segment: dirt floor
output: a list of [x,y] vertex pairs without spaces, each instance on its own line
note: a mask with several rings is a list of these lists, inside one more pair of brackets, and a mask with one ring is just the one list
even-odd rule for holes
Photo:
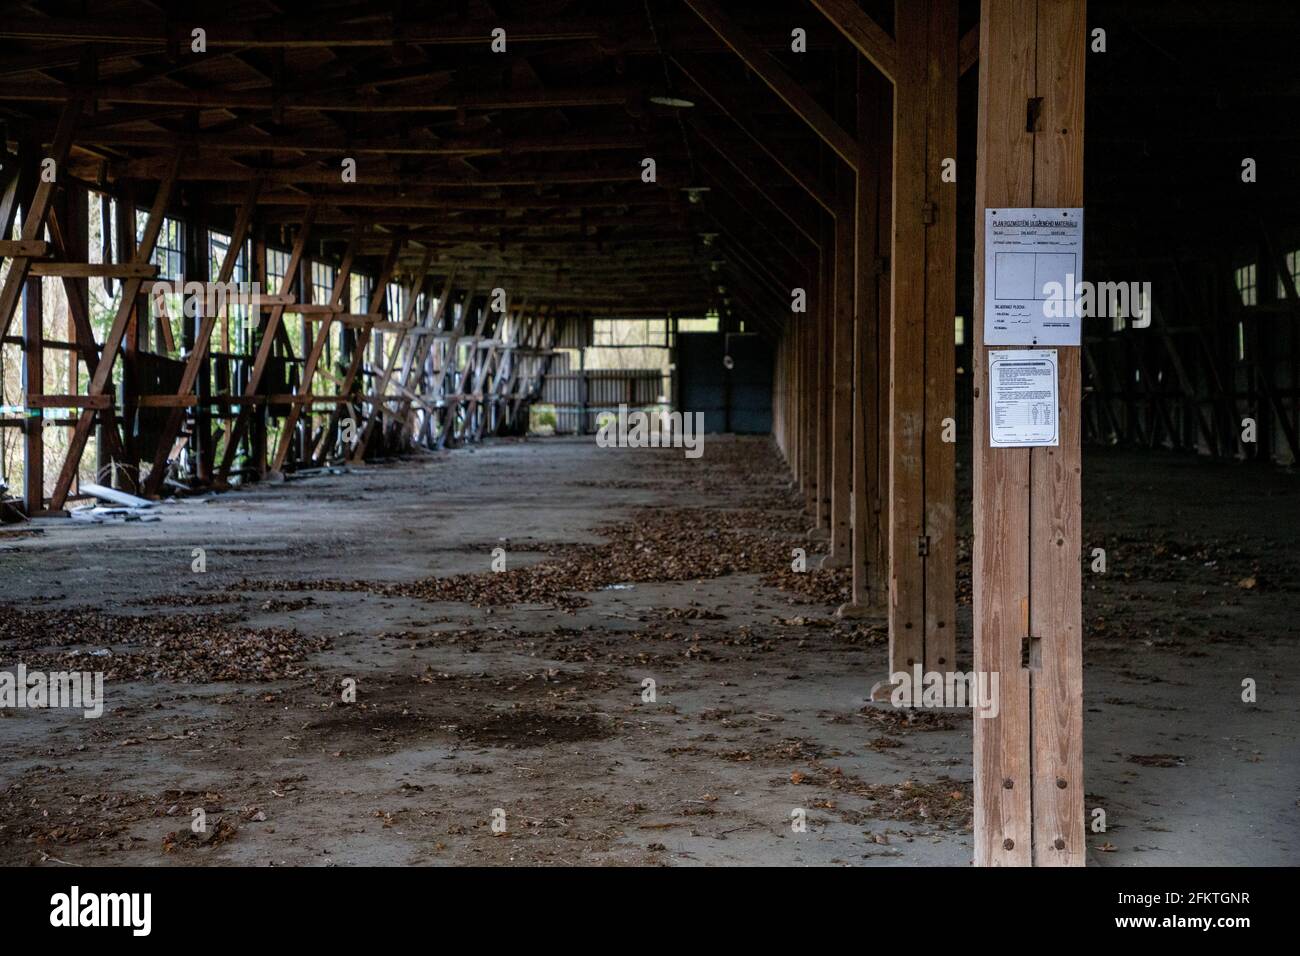
[[[844,572],[790,572],[791,548],[812,545],[770,441],[708,436],[701,460],[670,450],[598,448],[591,439],[513,441],[162,505],[160,521],[86,525],[59,519],[0,529],[0,670],[104,670],[107,704],[99,720],[66,710],[0,709],[0,863],[332,865],[365,864],[969,864],[972,719],[967,711],[901,711],[864,699],[887,665],[883,615],[845,623],[831,614],[847,593]],[[1089,834],[1090,862],[1098,865],[1300,863],[1299,486],[1296,476],[1251,466],[1091,450],[1085,454],[1085,740],[1088,811],[1105,810],[1107,831]],[[963,584],[961,661],[969,666],[969,581]],[[1106,549],[1106,572],[1090,570],[1095,547]],[[1243,679],[1256,681],[1257,703],[1242,702]],[[202,808],[207,828],[192,833],[193,811]],[[505,573],[492,571],[495,549],[504,549]],[[967,515],[961,571],[969,576]]]

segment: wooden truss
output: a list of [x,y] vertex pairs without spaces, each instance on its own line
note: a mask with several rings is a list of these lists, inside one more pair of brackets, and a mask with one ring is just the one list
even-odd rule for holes
[[[9,224],[20,221],[19,239],[0,242],[0,252],[11,261],[0,295],[5,342],[20,301],[24,303],[23,358],[32,383],[25,399],[32,410],[73,409],[68,447],[49,498],[43,496],[43,414],[24,425],[28,467],[26,503],[29,514],[58,513],[75,493],[83,453],[96,433],[108,483],[154,497],[171,485],[190,487],[346,459],[354,462],[414,440],[438,447],[469,442],[518,427],[520,410],[538,396],[545,362],[559,329],[553,309],[521,305],[502,315],[492,311],[470,272],[467,286],[458,286],[454,264],[435,285],[432,245],[423,248],[418,268],[405,270],[403,313],[389,317],[389,289],[408,241],[395,235],[376,264],[369,301],[361,314],[348,311],[349,284],[368,238],[365,229],[353,230],[325,302],[311,302],[303,275],[319,206],[309,202],[302,212],[278,287],[267,295],[230,282],[243,255],[254,249],[251,272],[259,285],[267,275],[265,231],[256,224],[263,183],[259,177],[248,184],[221,260],[208,264],[206,249],[190,250],[200,294],[184,310],[182,352],[178,353],[167,305],[154,256],[184,160],[181,150],[172,152],[160,177],[140,236],[120,228],[116,262],[90,263],[84,232],[68,209],[87,210],[88,189],[80,182],[38,177],[33,155],[22,169],[7,161],[1,212]],[[67,394],[47,394],[41,369],[44,349],[56,346],[41,331],[41,282],[46,276],[61,279],[68,297],[71,350],[89,380],[79,391],[74,363]],[[142,393],[117,358],[133,355],[149,334],[151,315],[157,331],[154,354],[174,363],[179,377],[172,391]],[[216,346],[213,338],[234,305],[251,311],[256,348],[243,357]],[[103,343],[95,339],[85,286],[89,280],[116,280],[118,295]],[[163,416],[143,466],[123,429],[141,414]],[[52,158],[67,157],[85,102],[75,97],[65,105]],[[246,368],[239,390],[219,389],[214,365],[241,360]],[[291,317],[301,323],[305,355],[296,356],[285,323]],[[336,374],[325,367],[326,351],[336,341],[347,364]],[[275,408],[284,413],[273,448],[267,443]],[[181,475],[187,452],[201,464],[193,475]],[[218,307],[205,292],[235,289]],[[122,201],[118,220],[135,215]],[[298,371],[285,380],[286,366]]]

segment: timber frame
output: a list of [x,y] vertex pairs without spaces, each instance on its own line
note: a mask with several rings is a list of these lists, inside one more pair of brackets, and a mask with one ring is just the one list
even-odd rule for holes
[[[21,436],[26,517],[64,514],[86,478],[149,497],[229,487],[273,475],[525,434],[558,351],[597,318],[717,317],[719,332],[760,335],[773,354],[772,430],[827,570],[845,569],[852,591],[838,614],[888,620],[889,671],[862,677],[887,699],[895,673],[958,668],[959,471],[969,463],[973,480],[973,668],[1001,674],[1002,716],[974,722],[976,862],[982,865],[1082,865],[1081,444],[1087,440],[1292,463],[1300,454],[1300,236],[1286,232],[1263,201],[1207,250],[1178,245],[1191,209],[1169,210],[1169,251],[1148,269],[1159,300],[1150,328],[1087,326],[1081,346],[1061,348],[1060,448],[990,450],[982,323],[982,209],[1000,206],[1084,206],[1086,0],[621,0],[600,6],[556,0],[528,4],[434,3],[409,18],[388,4],[344,3],[325,21],[254,0],[229,17],[164,16],[143,0],[125,0],[68,17],[39,2],[0,22],[0,342],[22,369],[18,410],[6,403],[0,426]],[[1123,233],[1136,218],[1120,189],[1099,200],[1088,269],[1117,276],[1143,259]],[[1120,72],[1087,88],[1105,103],[1130,93]],[[1104,117],[1101,142],[1113,148],[1140,134]],[[178,315],[166,291],[178,282],[200,291]],[[1142,18],[1113,0],[1105,9],[1120,30]],[[67,301],[63,332],[44,320],[54,296]],[[1261,440],[1247,447],[1239,437],[1243,415],[1259,421]],[[67,381],[49,385],[55,352],[67,352]],[[1229,278],[1250,262],[1253,296]]]

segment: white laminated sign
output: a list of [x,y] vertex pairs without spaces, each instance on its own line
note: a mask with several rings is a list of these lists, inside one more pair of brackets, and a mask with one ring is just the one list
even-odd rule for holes
[[989,371],[988,382],[990,447],[1031,447],[1059,445],[1058,398],[1058,363],[1056,350],[989,350]]
[[985,234],[984,345],[1079,346],[1081,338],[1080,318],[1075,304],[1076,290],[1082,280],[1083,242],[1083,210],[1079,208],[1002,208],[985,210]]

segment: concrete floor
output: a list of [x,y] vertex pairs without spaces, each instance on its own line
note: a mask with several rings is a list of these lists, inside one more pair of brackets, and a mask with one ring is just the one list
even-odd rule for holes
[[[0,710],[0,863],[304,865],[474,863],[967,865],[970,861],[970,715],[953,711],[906,714],[864,699],[886,666],[883,616],[845,624],[832,618],[842,574],[787,574],[791,546],[809,547],[778,461],[766,440],[708,436],[702,460],[668,450],[597,448],[593,440],[519,440],[161,506],[159,522],[85,526],[57,519],[0,531],[0,667],[108,668],[106,714],[96,721],[62,710]],[[1088,809],[1104,808],[1108,830],[1088,836],[1093,865],[1294,864],[1300,859],[1296,610],[1300,500],[1294,475],[1171,456],[1085,453],[1085,550],[1107,548],[1107,573],[1085,572],[1085,739]],[[493,604],[492,589],[511,581],[527,603]],[[1257,681],[1258,703],[1241,703],[1241,681]],[[506,549],[507,575],[490,571],[495,547]],[[961,657],[969,661],[969,606],[964,607]],[[193,809],[205,810],[206,833],[190,833]],[[193,548],[205,549],[206,572],[193,572]],[[656,681],[656,701],[642,701],[644,679]],[[794,811],[806,813],[807,832],[792,832]],[[356,702],[341,700],[346,680],[356,681]],[[492,832],[496,809],[504,810],[505,833]]]

